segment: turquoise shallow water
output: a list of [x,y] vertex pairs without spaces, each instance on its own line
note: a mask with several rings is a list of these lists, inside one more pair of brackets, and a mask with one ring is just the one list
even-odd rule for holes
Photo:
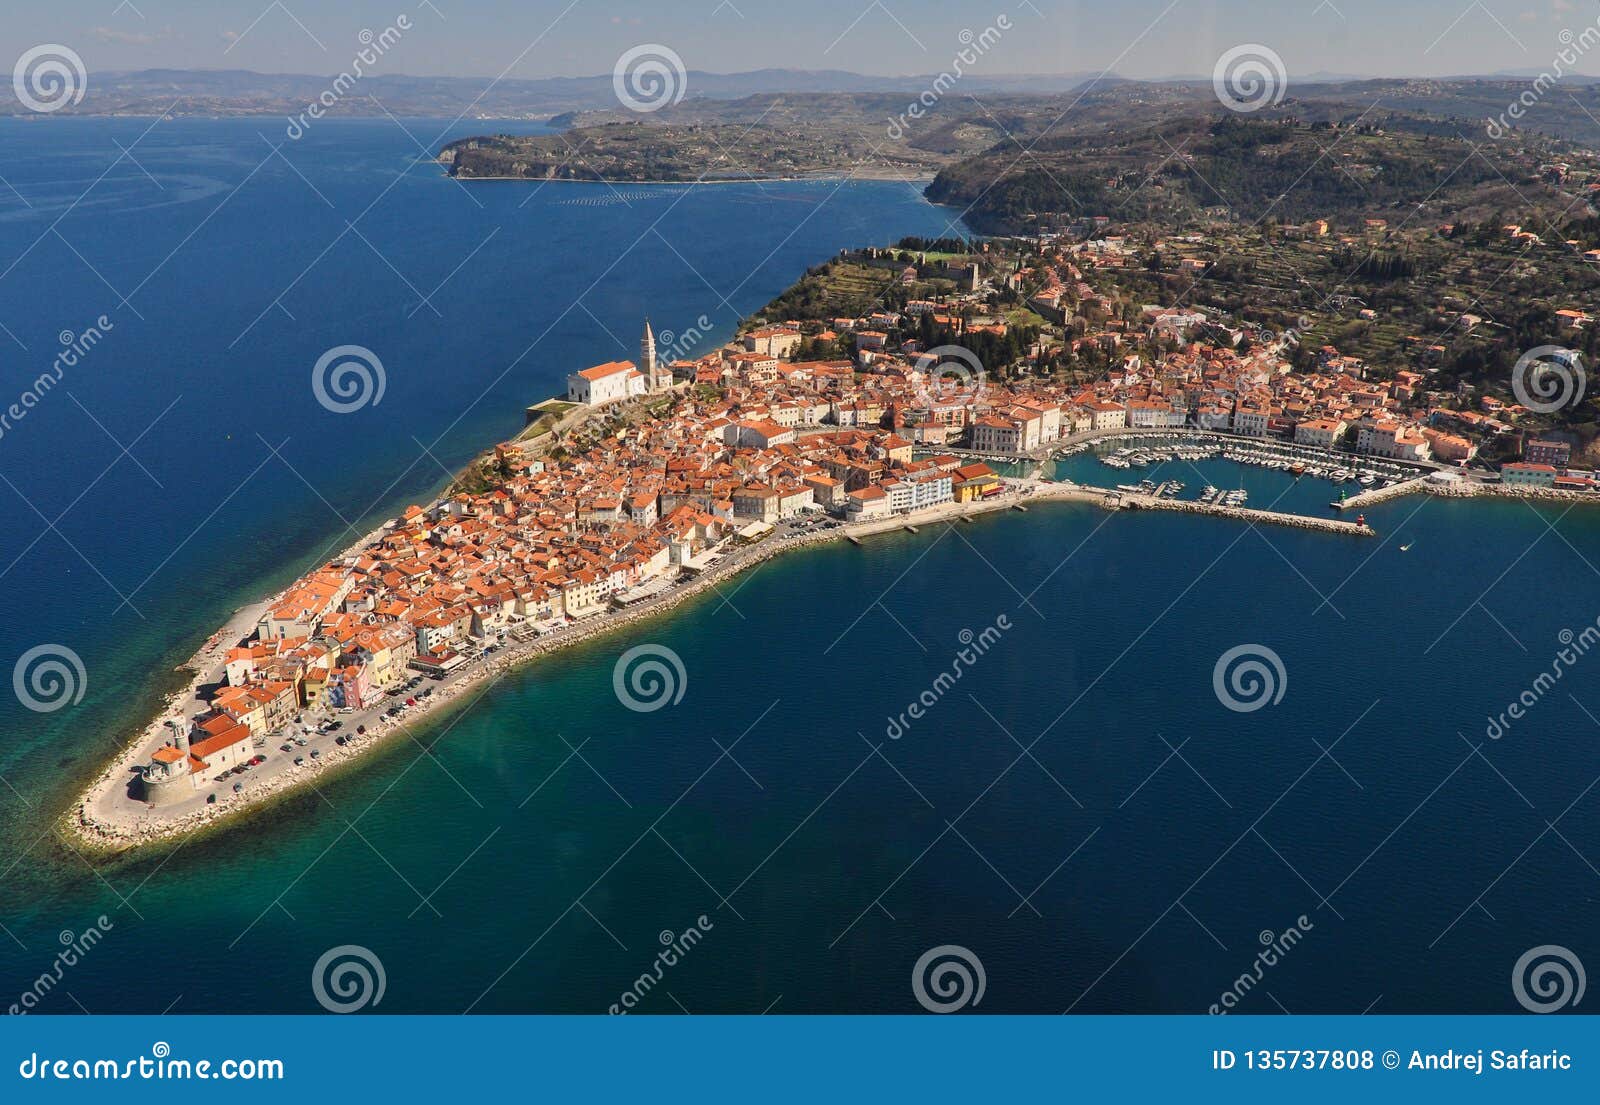
[[[643,1012],[914,1011],[911,966],[932,945],[963,944],[985,965],[984,1010],[1202,1012],[1253,965],[1261,934],[1308,921],[1308,934],[1242,998],[1241,1012],[1515,1010],[1509,971],[1527,947],[1563,943],[1596,962],[1600,680],[1583,661],[1498,741],[1484,742],[1484,725],[1549,665],[1561,632],[1600,616],[1600,515],[1510,504],[1403,499],[1369,514],[1387,542],[1243,528],[1229,521],[1053,506],[782,558],[668,618],[519,670],[431,729],[436,749],[394,743],[364,766],[225,835],[94,872],[49,836],[45,816],[114,743],[156,671],[183,657],[226,611],[340,536],[342,524],[426,493],[446,468],[519,423],[521,405],[549,393],[570,365],[624,354],[643,312],[677,331],[705,312],[723,331],[812,263],[845,244],[939,231],[947,217],[900,184],[727,186],[615,205],[565,203],[595,192],[494,184],[468,195],[409,159],[416,149],[393,123],[333,125],[284,151],[315,188],[273,157],[250,122],[164,124],[134,150],[163,188],[123,163],[58,225],[106,284],[45,229],[144,126],[142,122],[0,126],[8,179],[28,201],[0,207],[1,284],[7,382],[31,378],[61,331],[114,311],[113,337],[0,444],[8,496],[0,660],[57,640],[84,656],[89,686],[77,707],[41,716],[0,698],[0,868],[0,976],[23,986],[51,964],[61,931],[83,932],[103,912],[114,927],[41,1006],[42,1010],[312,1011],[311,966],[330,946],[359,943],[382,959],[388,984],[381,1011],[604,1011],[651,968],[663,933],[707,921],[706,937],[639,1001]],[[385,358],[389,389],[379,408],[337,419],[309,398],[309,364],[337,342],[367,343]],[[614,662],[641,642],[671,647],[688,673],[682,702],[648,715],[624,710],[611,689]],[[1243,643],[1269,647],[1283,662],[1282,700],[1247,714],[1225,709],[1212,687],[1217,657]],[[1325,487],[1207,461],[1255,504],[1325,510]],[[887,722],[936,684],[963,640],[1004,615],[1011,628],[893,740]],[[147,273],[213,210],[216,214],[146,283]],[[354,234],[317,254],[369,205]]]

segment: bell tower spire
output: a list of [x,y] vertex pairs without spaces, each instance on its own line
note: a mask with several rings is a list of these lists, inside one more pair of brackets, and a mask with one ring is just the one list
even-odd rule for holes
[[661,386],[660,375],[660,367],[658,363],[655,338],[648,317],[646,317],[640,344],[641,363],[639,368],[647,383],[647,387],[653,391]]

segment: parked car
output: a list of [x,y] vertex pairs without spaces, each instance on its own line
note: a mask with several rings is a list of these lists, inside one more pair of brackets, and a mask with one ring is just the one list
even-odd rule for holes
[[304,757],[296,757],[294,761],[294,766],[302,766],[305,762]]

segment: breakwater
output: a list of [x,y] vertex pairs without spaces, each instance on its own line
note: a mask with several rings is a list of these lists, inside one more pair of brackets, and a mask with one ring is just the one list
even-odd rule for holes
[[1499,484],[1466,479],[1445,482],[1425,477],[1386,488],[1369,490],[1332,505],[1341,510],[1362,509],[1409,494],[1424,493],[1447,498],[1500,498],[1570,504],[1600,504],[1600,494],[1584,491]]
[[1268,524],[1336,534],[1363,536],[1375,536],[1377,532],[1365,523],[1250,508],[1166,499],[1148,495],[1124,493],[1115,501],[1108,500],[1106,505],[1113,509],[1163,510],[1230,518],[1254,524]]

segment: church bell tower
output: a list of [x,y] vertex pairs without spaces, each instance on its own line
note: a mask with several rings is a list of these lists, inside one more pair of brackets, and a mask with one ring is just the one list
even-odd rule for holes
[[660,368],[657,358],[655,338],[648,317],[645,320],[640,345],[640,369],[646,380],[648,389],[653,392],[662,386]]

